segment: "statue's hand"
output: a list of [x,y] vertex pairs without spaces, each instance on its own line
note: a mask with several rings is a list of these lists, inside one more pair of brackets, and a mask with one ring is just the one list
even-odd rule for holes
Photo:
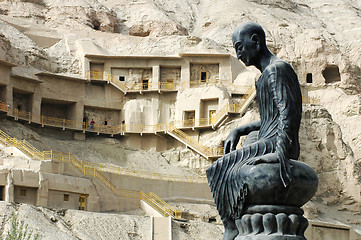
[[232,131],[226,139],[224,143],[224,154],[230,153],[232,151],[236,150],[236,147],[239,141],[240,137],[243,133],[241,129],[239,128],[237,128]]
[[277,163],[279,162],[278,155],[275,153],[270,153],[268,154],[267,154],[250,159],[247,163],[247,165],[254,165],[262,163]]

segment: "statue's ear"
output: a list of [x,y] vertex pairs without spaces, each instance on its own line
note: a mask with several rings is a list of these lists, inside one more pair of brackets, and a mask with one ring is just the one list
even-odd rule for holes
[[253,34],[251,37],[251,39],[255,45],[258,52],[259,51],[261,50],[261,47],[260,38],[258,34]]
[[251,36],[251,40],[255,42],[255,43],[259,43],[259,41],[260,39],[258,34],[254,34]]

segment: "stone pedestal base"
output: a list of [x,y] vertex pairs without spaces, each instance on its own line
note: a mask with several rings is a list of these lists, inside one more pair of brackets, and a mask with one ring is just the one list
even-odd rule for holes
[[297,207],[278,205],[257,205],[253,206],[249,206],[246,210],[245,213],[241,218],[236,220],[236,224],[239,234],[234,240],[306,240],[304,233],[308,225],[307,219],[303,217],[303,210]]
[[287,235],[261,235],[259,236],[244,236],[235,238],[235,240],[306,240],[306,238],[304,237],[295,236]]

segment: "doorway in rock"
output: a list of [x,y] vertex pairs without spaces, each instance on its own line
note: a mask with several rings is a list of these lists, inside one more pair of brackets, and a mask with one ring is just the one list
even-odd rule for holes
[[4,201],[4,186],[0,186],[0,201]]
[[87,200],[87,196],[85,195],[80,195],[79,198],[79,210],[83,210],[86,211]]

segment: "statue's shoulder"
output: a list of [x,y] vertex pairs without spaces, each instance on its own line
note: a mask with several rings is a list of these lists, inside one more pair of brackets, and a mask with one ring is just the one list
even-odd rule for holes
[[279,59],[280,60],[277,60],[268,65],[266,69],[262,72],[262,75],[264,75],[264,77],[274,74],[278,77],[277,78],[283,77],[290,78],[296,78],[297,80],[297,77],[293,68],[289,63],[283,60]]
[[275,61],[268,65],[264,71],[263,71],[261,76],[260,79],[262,78],[264,82],[268,82],[268,84],[274,84],[285,83],[298,82],[298,79],[296,74],[294,70],[291,65],[287,62],[283,60],[279,59],[280,60]]
[[266,71],[269,73],[278,72],[288,71],[292,69],[293,70],[292,66],[287,62],[283,60],[279,59],[269,64],[265,70]]

